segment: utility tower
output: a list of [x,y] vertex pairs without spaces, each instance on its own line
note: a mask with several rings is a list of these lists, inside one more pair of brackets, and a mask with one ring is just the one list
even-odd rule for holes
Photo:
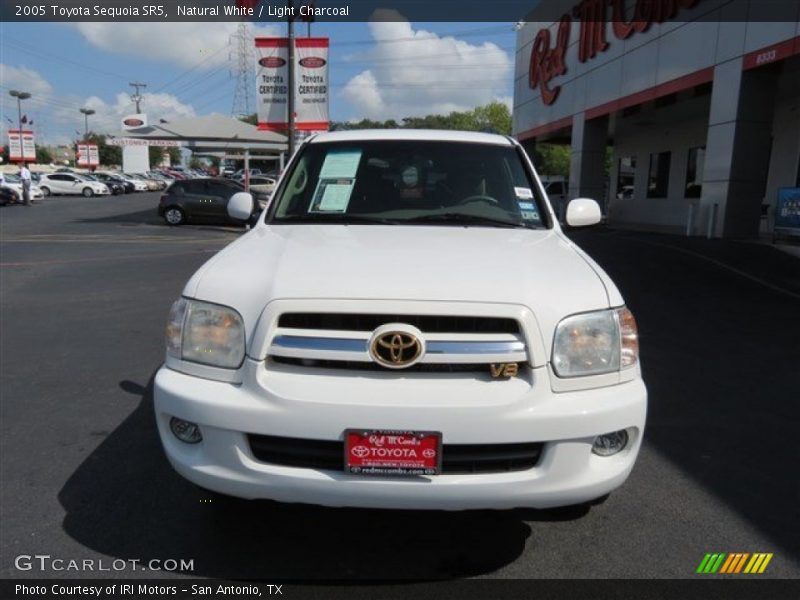
[[145,88],[148,84],[136,82],[132,82],[128,84],[135,88],[135,92],[130,96],[132,101],[135,103],[136,109],[137,114],[141,113],[140,104],[143,98],[142,94],[140,92],[140,88]]
[[230,57],[232,75],[235,79],[235,87],[231,114],[236,117],[247,116],[251,115],[254,110],[253,96],[255,83],[255,75],[253,62],[255,58],[253,46],[253,36],[248,23],[240,23],[235,33],[230,36],[230,43],[232,50]]

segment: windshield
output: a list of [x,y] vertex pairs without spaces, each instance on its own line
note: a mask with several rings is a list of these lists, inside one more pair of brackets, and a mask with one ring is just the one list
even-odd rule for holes
[[518,150],[514,146],[478,143],[409,140],[309,143],[302,150],[276,197],[267,220],[272,223],[331,223],[433,224],[539,228],[547,226],[543,207]]

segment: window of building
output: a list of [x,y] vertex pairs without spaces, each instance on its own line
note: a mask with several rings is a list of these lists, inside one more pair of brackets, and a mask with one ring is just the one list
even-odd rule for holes
[[685,198],[700,198],[702,193],[702,182],[704,166],[705,146],[688,149],[687,172],[685,186]]
[[624,156],[619,158],[618,163],[618,169],[616,194],[618,199],[625,199],[633,197],[636,166],[636,157],[632,156]]
[[668,186],[671,158],[671,152],[652,153],[650,157],[649,174],[647,198],[666,198],[668,194]]

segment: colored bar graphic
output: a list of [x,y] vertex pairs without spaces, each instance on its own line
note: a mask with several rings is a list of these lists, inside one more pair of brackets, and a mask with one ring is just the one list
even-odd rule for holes
[[764,573],[773,556],[773,553],[755,553],[751,555],[750,553],[706,553],[696,570],[697,574],[738,574],[743,572],[745,574],[760,574]]
[[711,557],[711,554],[707,553],[706,553],[703,559],[698,567],[696,571],[696,573],[703,573],[705,572],[705,568],[709,561]]
[[720,569],[720,573],[729,573],[731,566],[736,564],[740,556],[739,554],[729,554],[727,558]]
[[742,570],[748,557],[750,556],[749,553],[744,553],[741,558],[736,567],[735,571],[732,572],[738,573]]

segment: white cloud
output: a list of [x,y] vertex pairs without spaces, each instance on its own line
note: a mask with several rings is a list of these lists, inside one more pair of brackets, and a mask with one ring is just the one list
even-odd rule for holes
[[23,67],[16,67],[4,64],[0,64],[0,83],[4,86],[11,89],[17,89],[28,92],[34,95],[41,94],[48,94],[52,92],[52,87],[37,71]]
[[[135,112],[129,95],[121,92],[116,95],[113,103],[107,103],[96,95],[83,100],[83,105],[96,111],[90,118],[90,129],[100,132],[115,133],[119,132],[121,118]],[[156,94],[143,94],[142,111],[147,114],[151,123],[158,123],[159,119],[163,119],[167,121],[194,117],[196,113],[191,104],[184,104],[173,95],[164,93]]]
[[[134,108],[128,92],[121,91],[115,94],[112,101],[108,102],[97,96],[81,97],[83,96],[56,93],[52,85],[38,72],[22,67],[0,64],[0,84],[12,89],[17,88],[31,93],[33,97],[24,101],[23,112],[34,120],[36,135],[43,136],[46,144],[68,144],[84,131],[84,119],[78,108],[85,107],[97,111],[88,118],[91,131],[114,134],[119,132],[121,118],[133,112]],[[144,93],[142,108],[153,122],[163,119],[169,121],[196,116],[196,111],[191,104],[183,103],[174,95],[167,93]],[[16,107],[6,103],[12,100],[5,94],[3,98],[4,107],[9,107],[9,113],[16,115]],[[2,123],[4,127],[15,120],[10,118]]]
[[[228,45],[230,36],[236,32],[238,22],[175,22],[153,23],[83,22],[74,25],[90,44],[107,52],[172,63],[182,67],[193,67],[203,61],[198,68],[207,69],[224,65],[229,59]],[[277,35],[278,29],[273,26],[250,26],[254,36]]]
[[368,52],[348,58],[354,63],[365,62],[371,66],[350,79],[340,94],[353,108],[353,118],[365,117],[382,120],[466,110],[496,100],[507,102],[512,66],[511,59],[504,50],[492,43],[473,45],[453,37],[445,37],[420,29],[414,30],[409,22],[392,10],[393,14],[380,14],[381,22],[371,22],[369,26],[375,45]]

